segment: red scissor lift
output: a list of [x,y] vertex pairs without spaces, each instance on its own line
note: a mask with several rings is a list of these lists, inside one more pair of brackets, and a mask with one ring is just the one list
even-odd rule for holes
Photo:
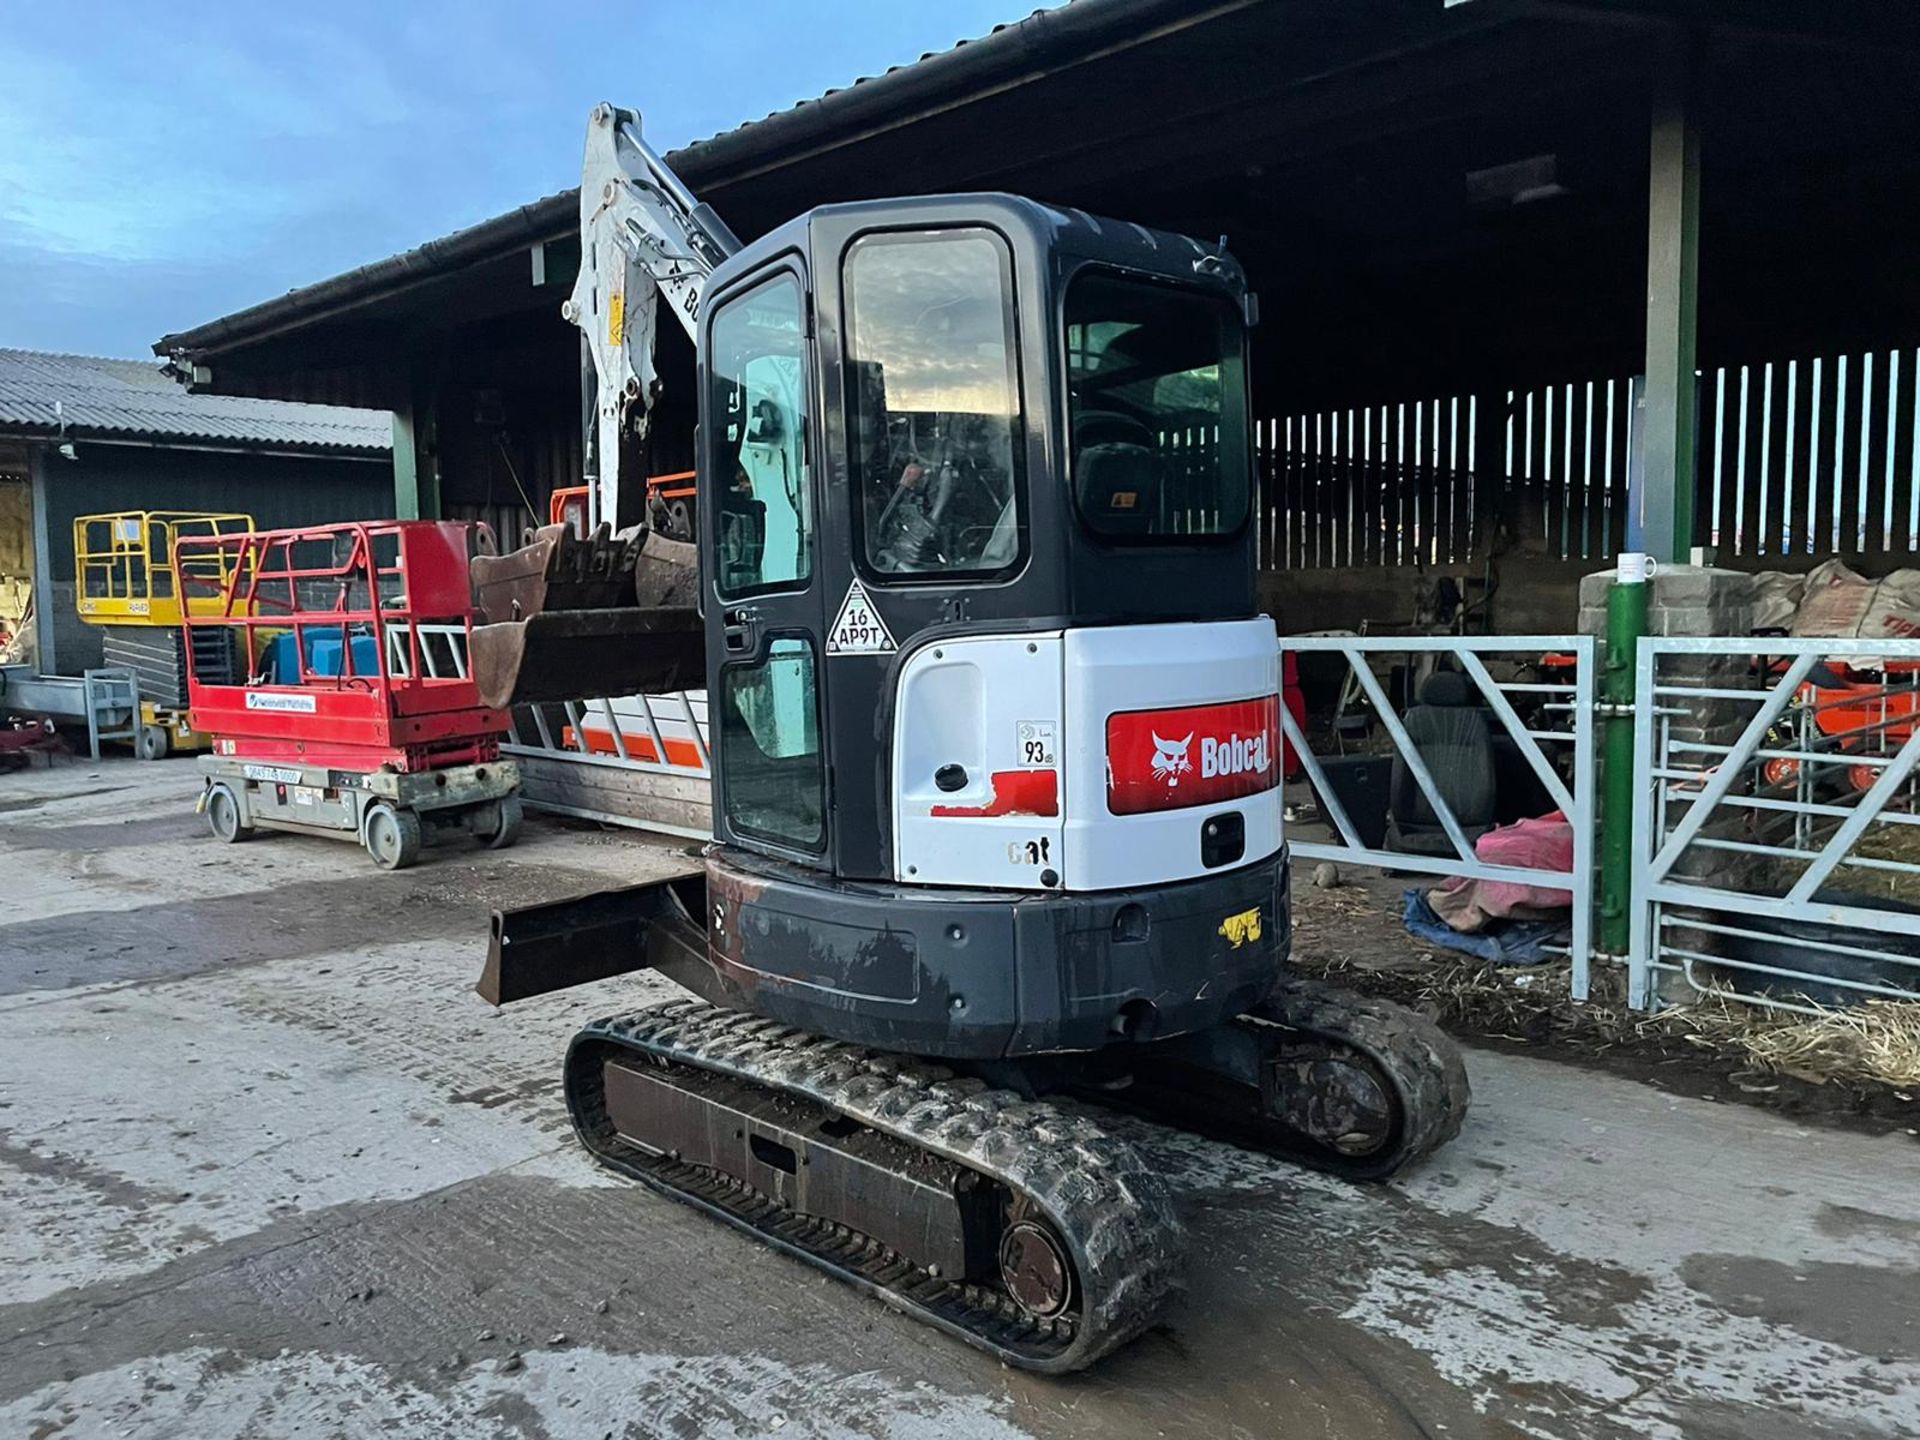
[[[453,522],[377,521],[181,539],[174,556],[178,593],[218,591],[219,603],[187,615],[190,629],[225,628],[245,684],[189,673],[191,724],[214,739],[213,752],[200,760],[208,779],[200,806],[217,838],[233,843],[265,826],[358,840],[382,869],[412,865],[429,833],[463,830],[496,849],[513,843],[522,821],[517,767],[498,754],[508,717],[482,704],[465,666],[472,613],[468,571],[472,526]],[[193,565],[222,550],[224,564]],[[199,576],[227,575],[217,587]]]

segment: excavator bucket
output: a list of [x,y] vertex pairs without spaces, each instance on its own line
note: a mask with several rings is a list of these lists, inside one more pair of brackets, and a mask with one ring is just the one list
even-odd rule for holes
[[483,704],[497,707],[698,687],[704,676],[704,654],[693,546],[644,532],[613,537],[604,525],[583,541],[562,525],[538,529],[527,545],[507,555],[476,555],[470,564],[477,618],[469,643],[469,667]]

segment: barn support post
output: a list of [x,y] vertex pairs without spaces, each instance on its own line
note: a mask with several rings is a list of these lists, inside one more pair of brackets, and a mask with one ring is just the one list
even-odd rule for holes
[[409,388],[407,406],[393,410],[393,449],[395,517],[401,519],[437,519],[441,516],[440,485],[435,438],[435,395],[417,375]]
[[1659,32],[1654,55],[1650,139],[1645,390],[1636,512],[1641,522],[1642,549],[1659,563],[1686,563],[1693,547],[1696,480],[1696,337],[1700,187],[1700,142],[1691,92],[1697,42],[1687,31],[1676,28]]
[[1696,356],[1700,151],[1693,91],[1698,40],[1677,25],[1656,32],[1652,62],[1649,150],[1647,297],[1644,378],[1632,395],[1638,442],[1630,448],[1627,545],[1606,602],[1602,716],[1603,782],[1599,843],[1601,863],[1599,949],[1614,956],[1627,953],[1632,915],[1632,819],[1636,780],[1633,769],[1637,645],[1648,626],[1648,566],[1688,562],[1692,554],[1696,487]]
[[[57,674],[56,631],[56,607],[54,585],[51,489],[48,468],[51,445],[29,445],[27,453],[30,488],[29,510],[33,552],[33,602],[35,619],[36,669],[43,674]],[[79,588],[76,575],[76,597]]]

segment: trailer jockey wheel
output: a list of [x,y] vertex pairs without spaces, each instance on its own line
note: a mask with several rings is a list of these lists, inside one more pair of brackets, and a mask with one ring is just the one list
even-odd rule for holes
[[211,831],[216,838],[226,843],[237,843],[251,838],[255,832],[252,826],[242,826],[239,803],[229,788],[223,784],[215,784],[209,789],[205,810]]
[[489,849],[502,849],[513,845],[519,837],[524,817],[523,804],[518,794],[510,794],[495,802],[493,808],[497,818],[495,828],[483,838],[483,842]]
[[377,867],[388,871],[406,868],[418,861],[422,846],[422,827],[418,816],[409,810],[400,810],[382,801],[370,808],[365,819],[365,847]]
[[166,758],[171,752],[172,746],[171,735],[165,726],[141,725],[135,747],[138,758],[144,761],[155,761]]

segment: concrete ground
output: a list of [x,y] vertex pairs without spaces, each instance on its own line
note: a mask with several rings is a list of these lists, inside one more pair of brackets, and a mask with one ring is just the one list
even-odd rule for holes
[[659,994],[661,985],[619,980],[493,1013],[472,994],[490,901],[522,902],[650,876],[684,862],[665,844],[534,823],[515,851],[434,850],[417,870],[384,876],[347,845],[285,836],[221,848],[191,814],[192,764],[118,762],[0,778],[0,1437],[283,1437],[919,1436],[1006,1437],[1785,1437],[1920,1434],[1920,1150],[1912,1139],[1816,1130],[1540,1060],[1471,1052],[1477,1109],[1458,1141],[1400,1184],[1355,1189],[1233,1150],[1134,1126],[1183,1193],[1193,1237],[1188,1296],[1166,1324],[1086,1376],[1053,1382],[1009,1371],[682,1208],[599,1172],[573,1148],[556,1084],[559,1055],[579,1021]]

